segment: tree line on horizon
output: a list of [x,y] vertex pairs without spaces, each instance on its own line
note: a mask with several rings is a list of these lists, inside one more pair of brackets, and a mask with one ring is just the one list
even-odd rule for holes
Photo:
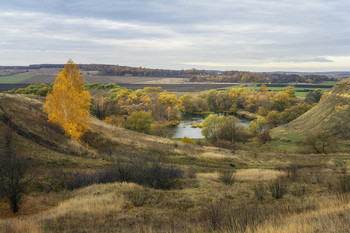
[[[229,71],[208,70],[190,69],[175,70],[169,69],[154,69],[142,67],[136,67],[115,65],[99,64],[79,64],[80,69],[86,71],[99,71],[98,75],[113,76],[148,77],[186,78],[189,78],[189,81],[194,82],[223,82],[246,83],[318,83],[326,81],[336,81],[336,79],[325,75],[315,74],[294,74],[279,72],[254,72],[233,70]],[[36,64],[38,65],[20,66],[1,66],[0,69],[30,69],[53,68],[57,68],[62,69],[66,65],[62,64]]]

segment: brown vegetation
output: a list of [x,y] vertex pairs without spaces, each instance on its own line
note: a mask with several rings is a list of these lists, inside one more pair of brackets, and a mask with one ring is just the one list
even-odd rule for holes
[[31,182],[31,178],[29,178],[28,172],[30,165],[26,158],[22,156],[20,150],[15,146],[16,144],[13,131],[11,130],[10,126],[6,126],[3,135],[5,135],[1,138],[0,149],[0,196],[5,197],[8,201],[10,205],[11,209],[13,213],[17,213],[21,205],[24,193],[26,192]]
[[0,127],[5,128],[9,123],[16,135],[16,141],[33,163],[33,167],[40,174],[31,186],[18,214],[14,215],[10,213],[7,202],[0,200],[0,232],[201,232],[316,232],[342,232],[349,228],[349,190],[347,169],[350,165],[349,151],[343,148],[340,152],[321,155],[314,153],[303,154],[299,151],[303,144],[289,135],[291,139],[279,139],[271,132],[271,141],[267,140],[265,144],[252,140],[237,148],[234,154],[228,149],[197,145],[144,134],[117,127],[94,118],[91,119],[91,127],[82,140],[83,146],[66,137],[61,129],[49,122],[42,110],[44,100],[40,97],[0,94]]

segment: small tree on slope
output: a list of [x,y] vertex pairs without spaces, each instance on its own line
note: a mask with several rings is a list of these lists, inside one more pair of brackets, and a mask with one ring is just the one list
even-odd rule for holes
[[74,64],[72,60],[69,60],[63,69],[56,78],[52,93],[49,93],[46,98],[46,104],[44,105],[44,109],[48,114],[49,121],[58,124],[63,128],[67,136],[77,140],[89,129],[89,118],[90,96],[89,92],[85,90],[84,81],[79,69],[76,64]]

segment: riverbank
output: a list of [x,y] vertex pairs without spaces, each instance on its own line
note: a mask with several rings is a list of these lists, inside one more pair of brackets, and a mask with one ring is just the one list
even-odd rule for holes
[[[173,135],[170,137],[175,138],[180,138],[187,137],[193,139],[200,139],[205,137],[201,134],[202,128],[197,126],[199,125],[200,126],[204,121],[209,114],[184,114],[184,112],[181,116],[180,123],[177,125],[168,128],[172,131]],[[251,120],[256,119],[254,118],[250,118],[254,116],[248,116],[247,114],[243,114],[241,115],[237,115],[238,118],[241,125],[245,127],[248,127]],[[195,125],[198,127],[193,127]],[[223,113],[220,114],[224,115]],[[248,117],[245,116],[247,115]]]

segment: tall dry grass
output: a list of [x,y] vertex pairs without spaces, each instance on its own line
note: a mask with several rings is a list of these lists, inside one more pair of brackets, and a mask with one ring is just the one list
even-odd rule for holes
[[[259,180],[264,181],[269,181],[275,179],[276,179],[281,176],[285,176],[285,173],[281,171],[274,170],[268,169],[239,169],[241,170],[236,170],[235,175],[236,175],[238,180],[243,181],[255,181]],[[213,173],[197,173],[197,177],[200,179],[205,180],[218,180],[219,178],[220,173],[216,172],[211,172]]]
[[350,204],[346,204],[340,203],[336,200],[323,199],[319,201],[320,205],[318,209],[314,211],[307,212],[299,214],[295,214],[274,220],[275,221],[268,222],[258,227],[254,232],[257,233],[277,233],[284,232],[288,233],[313,232],[350,232]]
[[0,232],[46,232],[52,230],[51,227],[56,228],[59,224],[58,220],[64,221],[65,229],[74,229],[78,227],[85,226],[90,229],[94,229],[94,226],[97,222],[106,218],[108,214],[117,212],[121,210],[125,202],[122,194],[122,190],[135,186],[134,184],[123,184],[115,183],[117,184],[99,185],[93,185],[79,190],[75,192],[75,197],[63,202],[49,210],[30,216],[24,216],[16,218],[0,220]]

